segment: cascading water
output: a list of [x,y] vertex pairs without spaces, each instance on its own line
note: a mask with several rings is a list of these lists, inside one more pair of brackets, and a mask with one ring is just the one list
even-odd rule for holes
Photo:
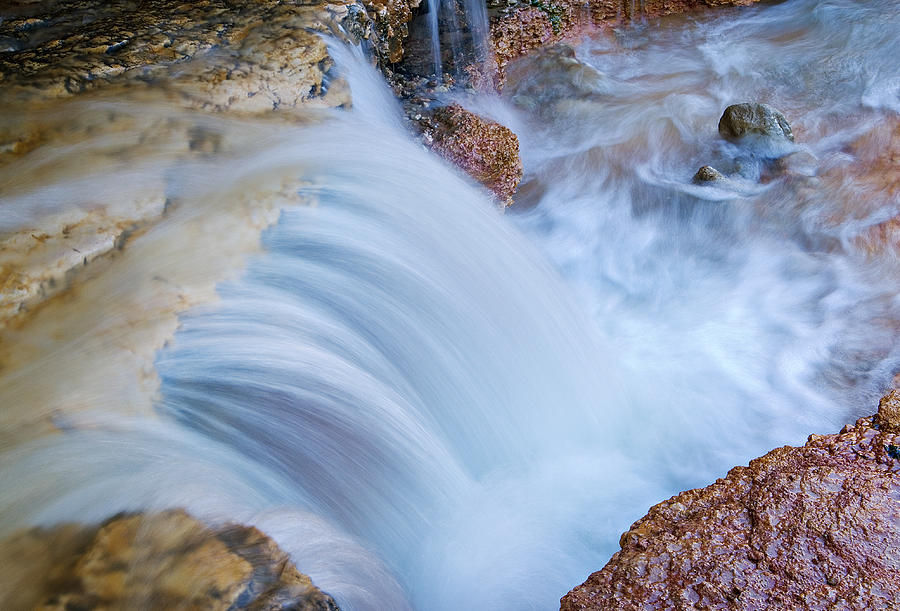
[[[455,80],[468,78],[465,71],[466,67],[484,64],[489,59],[489,22],[486,3],[481,0],[427,0],[427,12],[424,16],[425,30],[417,35],[428,39],[428,52],[432,61],[428,68],[433,76],[440,80],[444,78],[445,69],[451,71]],[[414,24],[413,40],[417,37]]]
[[[356,53],[335,50],[354,94],[354,111],[333,114],[315,126],[284,128],[222,120],[203,126],[227,139],[232,132],[258,134],[235,152],[166,170],[172,197],[186,204],[293,176],[318,205],[287,207],[242,276],[219,286],[220,303],[190,311],[156,364],[163,381],[156,420],[96,414],[65,432],[6,450],[0,463],[0,531],[70,519],[99,520],[119,510],[181,506],[212,520],[232,519],[259,525],[290,551],[297,564],[346,609],[552,608],[566,591],[604,563],[630,522],[667,495],[704,483],[778,444],[795,443],[872,410],[872,400],[897,366],[896,333],[883,321],[897,320],[896,259],[867,260],[842,227],[826,223],[850,196],[878,201],[852,220],[856,229],[898,211],[898,202],[855,181],[845,145],[898,109],[897,7],[889,2],[793,2],[589,40],[578,51],[587,66],[512,70],[505,99],[482,97],[466,103],[502,117],[519,133],[527,173],[517,211],[501,216],[479,190],[409,139],[385,87]],[[717,139],[714,126],[725,104],[760,98],[786,111],[814,168],[803,180],[774,177],[764,184],[738,173],[727,187],[698,187],[689,182],[697,166],[733,159],[737,152]],[[161,252],[141,264],[165,268],[171,261]],[[116,177],[97,173],[89,180],[114,185]],[[810,67],[799,83],[796,65]]]

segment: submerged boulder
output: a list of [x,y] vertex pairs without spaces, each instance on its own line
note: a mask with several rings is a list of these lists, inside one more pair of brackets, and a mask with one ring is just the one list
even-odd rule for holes
[[751,145],[765,153],[775,156],[780,152],[786,150],[785,145],[794,142],[794,137],[790,126],[783,114],[769,105],[753,103],[741,103],[727,107],[719,121],[718,130],[722,137],[732,142]]
[[514,62],[508,67],[505,91],[515,105],[550,119],[572,111],[590,112],[590,105],[600,103],[601,96],[607,88],[602,74],[594,68],[578,59],[574,48],[565,44],[557,44],[536,51],[528,56]]
[[67,524],[48,529],[32,529],[0,542],[0,560],[5,568],[0,574],[0,608],[50,611],[108,609],[192,609],[225,610],[238,608],[255,610],[286,609],[301,611],[336,611],[338,607],[332,598],[315,587],[307,576],[301,574],[275,542],[255,528],[237,525],[210,528],[180,510],[115,516],[100,526]]
[[514,133],[504,126],[476,115],[456,104],[452,104],[419,116],[417,125],[427,145],[489,189],[505,205],[512,204],[512,197],[523,174],[523,168],[519,153],[518,139]]
[[882,401],[877,417],[863,418],[833,435],[811,435],[804,447],[782,447],[729,472],[727,476],[702,489],[687,491],[655,506],[620,538],[621,548],[603,568],[562,598],[562,609],[660,609],[683,608],[754,609],[883,609],[900,607],[900,493],[900,432],[897,406],[900,398],[896,391]]

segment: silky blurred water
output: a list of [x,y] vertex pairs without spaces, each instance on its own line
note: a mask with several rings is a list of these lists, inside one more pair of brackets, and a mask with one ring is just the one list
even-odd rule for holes
[[[869,412],[897,366],[897,257],[889,247],[872,256],[854,240],[868,227],[896,213],[900,202],[871,185],[848,148],[860,135],[897,119],[899,10],[894,2],[800,1],[625,27],[578,43],[576,60],[513,65],[503,96],[463,99],[471,107],[505,120],[520,136],[526,173],[516,206],[504,216],[472,182],[425,150],[406,133],[386,87],[355,50],[334,49],[354,94],[354,108],[310,127],[279,128],[238,153],[179,170],[171,186],[201,198],[274,175],[303,178],[301,192],[317,205],[287,207],[242,276],[218,286],[221,302],[185,314],[176,338],[156,359],[163,382],[156,421],[113,419],[18,447],[0,462],[0,530],[73,518],[99,519],[118,510],[183,506],[202,516],[256,523],[289,550],[300,568],[347,609],[545,609],[607,561],[623,531],[653,503],[711,480],[780,444],[800,444],[810,432],[826,432]],[[719,138],[715,127],[725,105],[746,101],[767,102],[784,112],[798,137],[790,173]],[[725,185],[697,187],[690,178],[705,163],[733,174]]]

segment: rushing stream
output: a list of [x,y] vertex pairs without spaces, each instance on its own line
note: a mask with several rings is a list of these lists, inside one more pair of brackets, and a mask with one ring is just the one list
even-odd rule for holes
[[[800,0],[598,32],[576,46],[579,63],[524,62],[512,68],[504,95],[467,97],[461,102],[510,126],[520,137],[526,174],[516,208],[502,215],[478,188],[411,139],[384,84],[355,50],[335,49],[353,90],[354,108],[311,126],[272,130],[239,154],[172,171],[173,183],[194,197],[263,179],[274,171],[300,176],[317,205],[288,208],[263,237],[265,252],[250,259],[244,274],[217,287],[222,301],[187,312],[175,339],[156,359],[162,382],[158,419],[99,422],[15,448],[0,461],[0,530],[70,519],[101,519],[121,509],[182,506],[211,519],[233,519],[258,525],[291,552],[299,568],[348,609],[548,609],[614,553],[620,534],[652,504],[686,488],[700,486],[778,445],[802,443],[810,432],[829,432],[870,411],[897,366],[897,259],[889,248],[875,259],[853,240],[869,226],[897,214],[900,203],[862,181],[847,146],[900,111],[900,7],[893,1]],[[792,173],[783,175],[718,138],[715,127],[725,105],[752,99],[784,111],[798,135]],[[725,186],[694,186],[693,173],[706,163],[734,172]],[[208,129],[232,130],[226,120]]]

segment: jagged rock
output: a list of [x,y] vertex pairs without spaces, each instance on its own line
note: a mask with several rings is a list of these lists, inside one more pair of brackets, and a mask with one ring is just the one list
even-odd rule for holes
[[707,608],[730,609],[883,609],[900,607],[900,489],[900,436],[895,428],[897,396],[894,392],[882,401],[877,418],[863,418],[834,435],[811,435],[805,447],[782,447],[731,471],[707,488],[687,491],[655,506],[620,538],[621,550],[600,570],[562,599],[562,610]]
[[500,202],[509,205],[523,172],[517,136],[506,127],[478,116],[454,104],[430,112],[419,119],[418,126],[426,143],[440,155],[463,170],[494,193]]
[[726,176],[711,166],[705,165],[700,168],[694,176],[692,180],[693,184],[706,184],[719,182],[727,180]]
[[729,106],[725,109],[718,125],[718,132],[727,140],[739,143],[756,140],[768,145],[767,148],[778,148],[779,144],[794,142],[794,137],[790,126],[784,115],[769,105],[753,103],[742,103]]
[[375,46],[382,58],[391,63],[397,63],[402,59],[404,54],[403,43],[409,32],[409,23],[412,19],[414,9],[420,5],[421,0],[365,0],[365,4],[369,11],[374,21],[377,34],[375,38]]
[[37,609],[44,611],[111,609],[193,609],[224,610],[238,608],[261,611],[288,608],[300,611],[337,611],[337,606],[332,598],[315,587],[307,576],[300,573],[276,543],[255,528],[235,525],[213,528],[204,525],[180,509],[157,513],[116,516],[99,526],[67,524],[48,529],[34,529],[20,533],[0,543],[0,558],[5,569],[0,575],[0,607],[7,609]]

